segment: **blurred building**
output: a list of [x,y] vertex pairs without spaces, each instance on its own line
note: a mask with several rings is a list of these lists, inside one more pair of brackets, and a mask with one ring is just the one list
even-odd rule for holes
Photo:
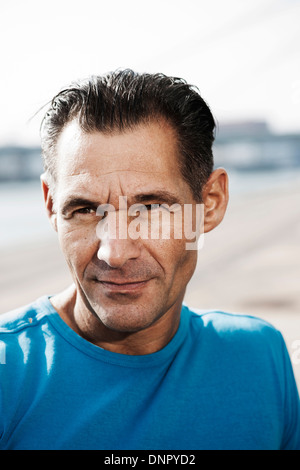
[[216,166],[224,166],[238,170],[258,170],[284,168],[300,167],[300,134],[274,134],[269,128],[266,122],[262,121],[238,121],[240,122],[225,123],[218,126],[214,148],[214,153]]
[[6,146],[5,146],[0,148],[0,181],[27,180],[39,178],[39,176],[42,172],[42,168],[41,149],[38,147]]

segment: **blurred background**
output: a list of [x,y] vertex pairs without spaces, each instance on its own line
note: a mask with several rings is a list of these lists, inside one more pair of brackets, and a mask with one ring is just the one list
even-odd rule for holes
[[39,178],[42,171],[39,141],[39,126],[44,112],[38,112],[62,87],[75,79],[120,68],[130,67],[140,72],[160,72],[181,77],[196,85],[211,108],[218,125],[214,153],[216,166],[224,166],[230,174],[230,201],[226,217],[217,229],[206,235],[195,275],[188,288],[186,301],[190,306],[205,309],[215,308],[263,317],[282,331],[290,352],[297,380],[300,385],[300,352],[296,342],[300,340],[300,61],[300,0],[254,0],[243,2],[239,0],[185,0],[154,0],[150,2],[134,0],[107,2],[100,0],[55,0],[41,2],[37,0],[5,0],[1,6],[0,31],[1,45],[0,132],[0,314],[46,294],[54,294],[68,285],[71,280],[43,207]]

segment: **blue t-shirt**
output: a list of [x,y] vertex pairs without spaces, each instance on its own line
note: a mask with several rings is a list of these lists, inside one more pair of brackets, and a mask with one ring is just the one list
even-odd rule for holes
[[46,296],[27,307],[0,316],[0,449],[79,449],[129,450],[262,449],[300,449],[300,415],[299,398],[289,357],[281,334],[265,321],[249,316],[213,311],[195,313],[183,305],[179,329],[171,341],[161,350],[153,354],[136,356],[114,353],[103,349],[85,340],[68,327],[55,310]]

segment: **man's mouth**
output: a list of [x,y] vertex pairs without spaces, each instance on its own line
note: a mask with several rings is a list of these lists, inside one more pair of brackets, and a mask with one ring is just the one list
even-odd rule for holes
[[137,291],[143,288],[148,284],[150,280],[125,281],[113,281],[100,280],[96,281],[101,284],[105,289],[110,291],[113,292],[123,293]]

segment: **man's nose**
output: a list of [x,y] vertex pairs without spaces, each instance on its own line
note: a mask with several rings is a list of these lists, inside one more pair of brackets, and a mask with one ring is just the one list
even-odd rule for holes
[[115,268],[119,268],[123,267],[128,260],[135,259],[139,257],[140,253],[140,248],[138,243],[130,239],[115,239],[107,238],[100,241],[100,246],[97,255],[98,259],[106,262],[110,267]]
[[[114,226],[108,224],[108,231],[99,231],[98,235],[100,239],[100,246],[97,255],[98,259],[106,262],[111,268],[121,268],[128,260],[137,258],[140,256],[141,248],[140,242],[130,238],[127,229],[124,232],[124,226],[121,231],[118,223]],[[108,221],[114,214],[108,216]]]

